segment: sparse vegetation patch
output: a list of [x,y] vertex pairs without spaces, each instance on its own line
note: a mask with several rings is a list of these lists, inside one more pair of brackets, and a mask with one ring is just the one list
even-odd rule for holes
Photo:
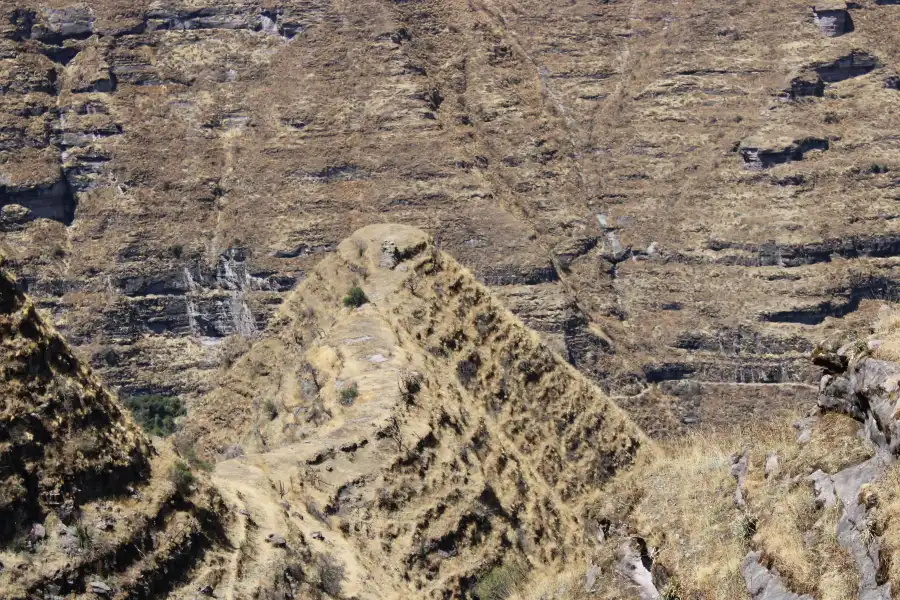
[[126,399],[125,404],[132,412],[135,419],[147,433],[163,437],[169,436],[176,431],[176,418],[186,415],[186,410],[182,402],[178,397],[158,395],[146,395],[144,396],[134,396]]
[[342,405],[349,406],[355,402],[359,395],[358,385],[355,382],[340,390],[340,400]]
[[197,480],[187,463],[178,460],[170,469],[168,475],[169,481],[173,483],[178,494],[184,497],[189,496],[192,492],[192,487]]
[[263,404],[263,412],[264,416],[270,420],[274,420],[278,416],[279,412],[276,404],[271,400],[266,400]]
[[364,291],[358,286],[353,286],[348,292],[343,301],[344,306],[357,308],[367,303],[369,300]]
[[519,563],[510,562],[497,566],[486,574],[475,586],[475,594],[479,600],[505,600],[511,597],[518,589],[519,585],[527,579],[528,574],[525,568]]
[[322,555],[318,562],[318,567],[321,589],[328,594],[338,598],[341,594],[342,583],[344,578],[344,567],[340,564],[333,557],[326,555]]

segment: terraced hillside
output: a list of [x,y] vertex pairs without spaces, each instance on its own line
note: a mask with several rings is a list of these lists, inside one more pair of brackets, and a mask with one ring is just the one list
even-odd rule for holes
[[[267,510],[259,489],[278,496],[289,547],[310,547],[316,564],[340,564],[344,598],[457,597],[468,595],[484,570],[510,556],[542,568],[559,568],[568,561],[586,561],[581,540],[590,536],[597,525],[583,520],[611,477],[646,461],[653,449],[648,440],[607,397],[548,349],[451,258],[437,251],[427,235],[409,226],[377,225],[360,229],[323,260],[283,306],[266,336],[224,374],[219,387],[192,407],[179,438],[218,463],[214,479],[223,489],[236,486],[245,497],[257,497],[246,505],[252,516]],[[342,306],[342,300],[353,285],[360,285],[370,300],[358,308]]]
[[[127,394],[166,393],[199,398],[226,354],[220,341],[262,332],[284,298],[351,230],[387,220],[423,227],[565,357],[611,392],[653,432],[679,431],[687,425],[753,419],[812,400],[815,372],[802,357],[840,319],[866,323],[869,299],[895,297],[896,209],[897,5],[872,0],[811,10],[807,2],[650,2],[643,0],[554,3],[506,0],[203,2],[51,1],[0,4],[2,31],[0,168],[3,250],[39,304],[107,377]],[[674,421],[653,420],[654,405],[674,406]]]
[[[0,542],[0,594],[5,598],[193,598],[198,594],[220,598],[328,598],[465,597],[489,568],[509,559],[552,570],[587,559],[588,541],[600,525],[586,519],[613,477],[647,462],[654,445],[619,409],[581,374],[553,353],[422,231],[401,225],[364,227],[321,262],[278,312],[268,333],[220,376],[215,391],[193,404],[174,439],[146,439],[53,330],[42,323],[30,302],[4,277],[5,314],[3,374],[10,390],[20,390],[21,403],[7,402],[5,464],[15,468],[0,488],[4,514],[16,515]],[[47,372],[46,389],[19,369],[19,358]],[[345,307],[343,296],[355,284],[363,286],[366,299]]]
[[174,439],[147,439],[8,277],[0,278],[0,339],[4,408],[0,510],[5,515],[0,541],[0,596],[12,598],[332,598],[608,599],[717,598],[727,600],[890,599],[900,583],[897,450],[898,316],[886,308],[869,338],[838,334],[817,347],[810,358],[827,372],[820,382],[817,406],[793,422],[758,424],[653,444],[598,388],[546,346],[424,232],[407,226],[377,225],[361,229],[338,246],[281,305],[264,335],[215,378],[214,391],[192,404]]

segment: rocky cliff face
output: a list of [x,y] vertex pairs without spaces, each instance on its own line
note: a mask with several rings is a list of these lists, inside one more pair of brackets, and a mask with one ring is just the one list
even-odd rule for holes
[[[197,397],[222,359],[221,340],[263,330],[281,301],[349,232],[364,224],[389,220],[422,226],[569,360],[631,406],[655,396],[682,416],[659,430],[731,419],[754,406],[757,385],[765,385],[788,406],[812,402],[816,373],[802,357],[835,319],[852,318],[871,299],[896,295],[896,145],[893,134],[899,9],[890,3],[821,4],[797,2],[644,2],[433,1],[412,3],[299,1],[52,2],[3,2],[0,80],[0,221],[5,251],[40,306],[124,393],[162,392]],[[684,379],[696,393],[673,395],[665,391]]]

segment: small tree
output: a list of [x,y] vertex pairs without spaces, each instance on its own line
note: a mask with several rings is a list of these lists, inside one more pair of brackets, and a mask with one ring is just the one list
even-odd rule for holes
[[348,307],[358,308],[369,301],[364,291],[358,286],[353,286],[343,300],[343,304]]
[[93,546],[93,540],[91,531],[86,523],[79,519],[74,528],[75,530],[75,536],[80,549],[87,550]]

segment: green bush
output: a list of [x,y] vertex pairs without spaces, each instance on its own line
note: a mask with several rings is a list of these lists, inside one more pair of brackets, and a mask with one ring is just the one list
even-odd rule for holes
[[355,382],[347,387],[342,389],[340,393],[340,398],[341,404],[348,406],[352,405],[359,395],[358,385]]
[[197,481],[189,466],[184,462],[178,460],[170,469],[168,475],[169,480],[173,483],[178,494],[184,497],[191,495],[193,484]]
[[125,400],[125,404],[131,411],[135,419],[145,431],[153,435],[164,437],[172,434],[176,430],[175,419],[186,414],[183,403],[178,397],[157,395],[133,396]]
[[359,307],[368,302],[368,299],[364,291],[359,286],[353,286],[343,300],[343,304],[348,307]]
[[184,437],[176,436],[173,445],[180,457],[187,461],[189,466],[206,472],[210,472],[214,470],[215,465],[203,459],[199,456],[192,440]]
[[527,572],[520,563],[505,563],[496,567],[486,574],[475,586],[475,594],[479,600],[505,600],[511,596],[517,591],[518,587],[527,577]]

